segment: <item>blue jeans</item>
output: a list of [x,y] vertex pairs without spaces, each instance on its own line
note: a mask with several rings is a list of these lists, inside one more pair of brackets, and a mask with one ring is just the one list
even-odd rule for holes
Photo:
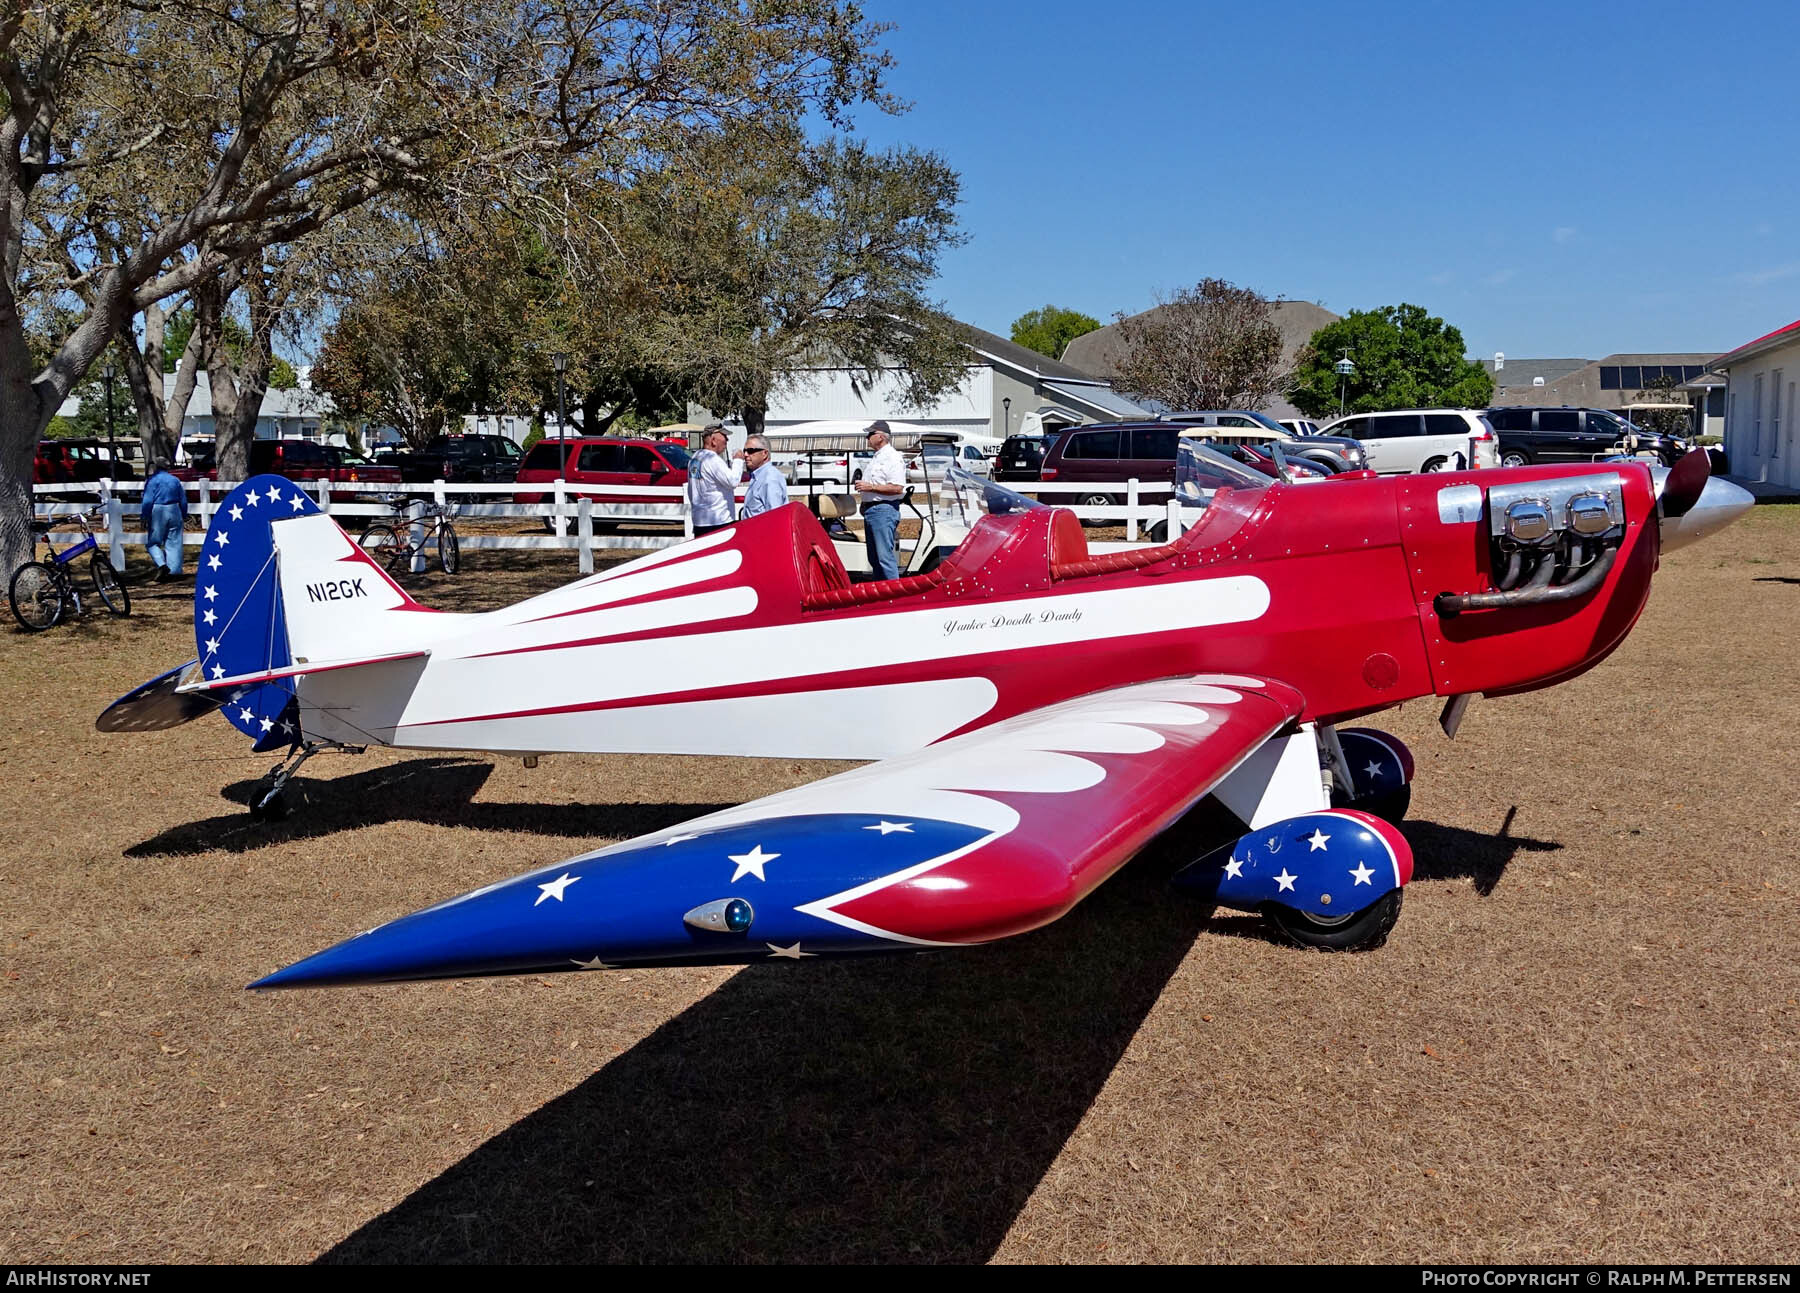
[[184,516],[178,504],[152,504],[150,517],[148,548],[151,559],[172,574],[181,574],[183,555]]
[[863,512],[868,559],[872,570],[880,579],[896,579],[899,575],[896,547],[899,509],[897,504],[873,504]]

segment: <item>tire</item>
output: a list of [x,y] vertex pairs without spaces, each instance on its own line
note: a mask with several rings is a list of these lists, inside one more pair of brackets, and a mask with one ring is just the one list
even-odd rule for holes
[[393,528],[382,524],[375,524],[364,530],[358,540],[359,546],[371,559],[393,574],[404,573],[408,548],[402,544]]
[[1146,537],[1151,543],[1160,545],[1168,542],[1168,523],[1165,519],[1152,524],[1147,528]]
[[1297,946],[1326,951],[1349,951],[1373,949],[1382,945],[1398,920],[1401,908],[1403,890],[1396,889],[1362,910],[1342,918],[1319,918],[1286,906],[1272,903],[1265,906],[1264,914],[1277,931]]
[[53,627],[61,621],[66,611],[66,594],[61,571],[46,562],[27,562],[14,571],[9,586],[9,598],[13,616],[26,631],[39,632]]
[[1514,468],[1529,465],[1530,461],[1529,457],[1522,452],[1514,450],[1503,454],[1501,460],[1501,467]]
[[1451,470],[1448,459],[1441,457],[1434,457],[1423,463],[1419,469],[1421,474],[1439,473]]
[[267,793],[266,782],[259,781],[253,790],[248,808],[249,815],[256,820],[277,822],[284,820],[290,815],[291,809],[284,790],[276,794],[265,803],[260,802]]
[[1408,783],[1394,789],[1352,801],[1342,800],[1334,793],[1333,800],[1335,806],[1352,808],[1369,813],[1396,826],[1403,821],[1409,809],[1412,795],[1412,784]]
[[95,553],[90,560],[90,569],[97,593],[108,611],[115,616],[128,616],[130,612],[129,593],[104,553]]
[[440,564],[444,572],[449,575],[457,574],[460,567],[460,548],[458,539],[452,528],[446,523],[439,528],[438,543]]

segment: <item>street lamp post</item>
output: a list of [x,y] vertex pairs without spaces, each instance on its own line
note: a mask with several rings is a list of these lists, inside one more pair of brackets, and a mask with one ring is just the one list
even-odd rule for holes
[[1010,435],[1010,397],[1003,397],[1003,438]]
[[553,364],[557,376],[559,421],[558,432],[558,440],[566,438],[566,403],[565,374],[568,356],[562,352],[556,352],[553,356]]
[[1348,350],[1344,349],[1343,356],[1334,366],[1334,371],[1340,376],[1340,401],[1339,416],[1343,417],[1345,410],[1345,395],[1348,377],[1355,372],[1355,366],[1348,356]]

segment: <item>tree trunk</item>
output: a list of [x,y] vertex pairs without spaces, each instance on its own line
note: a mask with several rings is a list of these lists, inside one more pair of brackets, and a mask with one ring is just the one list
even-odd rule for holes
[[273,287],[265,276],[257,273],[249,282],[249,337],[242,354],[234,359],[224,341],[225,309],[236,284],[225,280],[216,281],[196,292],[196,332],[206,332],[201,345],[210,379],[219,480],[243,481],[250,474],[249,452],[272,367],[272,334],[278,311],[272,304]]
[[763,435],[767,409],[766,404],[746,404],[741,411],[748,435]]
[[121,335],[119,344],[136,412],[137,431],[146,467],[159,457],[173,458],[174,445],[165,434],[163,359],[166,313],[159,303],[144,311],[144,342],[141,351],[126,332]]

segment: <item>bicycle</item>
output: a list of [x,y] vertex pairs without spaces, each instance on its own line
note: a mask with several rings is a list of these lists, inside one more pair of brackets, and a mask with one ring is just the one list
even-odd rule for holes
[[69,568],[78,557],[91,553],[89,569],[97,594],[108,611],[117,617],[130,615],[130,596],[106,554],[101,552],[86,514],[76,513],[72,519],[83,535],[82,539],[59,552],[51,535],[57,526],[68,522],[54,520],[32,523],[33,533],[42,535],[51,555],[49,560],[33,560],[22,564],[10,575],[9,600],[14,619],[27,631],[41,632],[60,624],[71,605],[78,616],[84,611]]
[[[441,505],[427,504],[419,518],[408,514],[409,504],[405,499],[392,499],[388,500],[397,523],[405,526],[409,538],[403,541],[393,525],[377,522],[364,529],[358,541],[361,548],[394,575],[411,572],[413,558],[424,550],[435,536],[441,568],[448,575],[457,575],[460,565],[460,549],[447,509]],[[419,521],[424,522],[417,543],[411,541],[412,525]]]

